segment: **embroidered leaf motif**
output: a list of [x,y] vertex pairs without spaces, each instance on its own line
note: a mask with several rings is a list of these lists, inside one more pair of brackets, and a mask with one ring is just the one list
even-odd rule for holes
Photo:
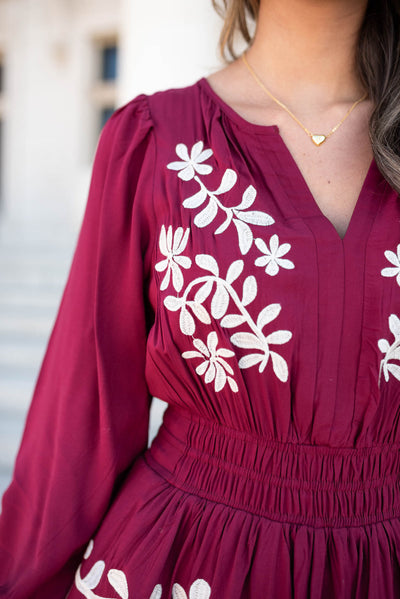
[[197,579],[191,586],[189,594],[189,599],[209,599],[211,592],[211,588],[205,580]]
[[202,228],[208,225],[213,221],[217,214],[218,210],[218,205],[212,197],[207,206],[200,212],[195,216],[194,220],[194,224],[200,228]]
[[389,350],[390,346],[389,342],[385,339],[380,339],[378,342],[378,346],[380,350],[382,353],[386,353]]
[[257,283],[255,278],[253,275],[249,275],[245,280],[243,286],[243,293],[241,303],[242,301],[243,306],[246,306],[252,302],[255,298],[257,294]]
[[161,584],[157,584],[159,585],[156,585],[150,597],[150,599],[161,599],[162,593],[162,588]]
[[230,314],[224,316],[221,321],[221,326],[227,328],[232,328],[240,325],[246,322],[246,317],[244,315],[240,314]]
[[200,186],[200,190],[190,197],[183,200],[183,207],[188,208],[196,208],[202,205],[208,197],[209,203],[194,219],[194,224],[199,227],[205,227],[213,221],[219,209],[225,213],[226,217],[216,230],[214,234],[219,234],[225,231],[233,220],[237,230],[240,250],[242,254],[247,254],[253,242],[253,234],[247,223],[264,226],[271,225],[276,221],[268,214],[260,211],[247,212],[248,208],[252,206],[255,200],[257,193],[253,186],[249,185],[243,193],[241,202],[235,206],[225,206],[218,197],[232,190],[238,179],[238,175],[234,170],[227,168],[224,173],[220,184],[215,191],[209,190],[198,175],[209,174],[212,170],[212,166],[201,163],[213,154],[211,149],[203,150],[203,141],[198,141],[193,145],[190,155],[186,145],[181,143],[176,145],[176,152],[181,161],[171,162],[166,167],[170,169],[180,171],[178,176],[185,181],[194,179]]
[[176,311],[182,307],[182,299],[174,296],[168,296],[164,298],[164,304],[166,308],[172,311]]
[[219,268],[215,258],[208,254],[197,254],[195,258],[196,264],[202,268],[211,272],[214,276],[219,277]]
[[222,283],[218,282],[216,289],[211,302],[211,313],[214,318],[221,318],[225,314],[228,307],[229,301],[229,294],[225,287]]
[[400,320],[395,314],[391,314],[389,318],[389,326],[390,330],[393,334],[396,337],[400,337]]
[[258,338],[255,334],[246,332],[239,332],[231,335],[231,342],[235,345],[242,348],[246,348],[259,349],[263,350],[265,347],[264,343]]
[[208,279],[197,291],[194,298],[195,302],[200,303],[204,302],[210,294],[212,289],[213,284],[213,280],[212,279]]
[[105,567],[105,562],[101,560],[95,563],[89,572],[82,581],[83,585],[90,589],[94,589],[99,583],[104,571]]
[[274,220],[267,214],[260,211],[249,211],[245,212],[239,211],[234,210],[235,214],[237,218],[244,222],[252,224],[257,225],[265,226],[273,224]]
[[291,339],[292,335],[293,334],[289,331],[285,330],[280,330],[272,333],[266,337],[266,341],[270,344],[270,343],[275,344],[283,344],[287,342]]
[[200,206],[206,200],[207,196],[207,191],[205,188],[201,188],[197,193],[190,197],[184,200],[182,204],[185,208],[196,208]]
[[265,325],[268,324],[278,316],[281,310],[281,304],[270,304],[262,309],[257,319],[257,329],[258,327],[261,331]]
[[252,244],[253,240],[253,235],[251,230],[249,226],[245,223],[233,217],[232,221],[235,225],[238,233],[238,237],[240,250],[243,255],[247,254]]
[[184,306],[181,310],[179,322],[181,331],[185,334],[188,335],[192,335],[195,331],[195,322],[192,315],[189,312]]
[[88,559],[90,556],[92,552],[94,546],[94,542],[92,538],[89,542],[83,557],[85,558],[83,559]]
[[235,185],[237,180],[237,176],[236,172],[228,168],[225,172],[223,176],[220,184],[218,188],[213,192],[213,195],[219,195],[227,192],[231,190]]
[[239,363],[239,367],[243,369],[251,367],[260,363],[264,358],[263,354],[255,353],[253,354],[248,354],[240,358]]
[[233,262],[232,262],[228,269],[226,277],[226,282],[230,285],[239,277],[242,272],[244,267],[244,262],[240,259]]
[[232,220],[233,213],[231,212],[229,212],[224,222],[215,230],[215,234],[220,234],[226,230]]
[[286,361],[279,355],[275,351],[270,351],[270,354],[272,361],[274,371],[279,380],[286,382],[288,378],[288,367]]
[[249,208],[254,202],[257,193],[255,189],[251,184],[245,191],[242,197],[242,202],[241,200],[240,204],[235,207],[235,211],[238,210],[245,210]]
[[187,599],[187,597],[186,593],[182,587],[177,583],[174,583],[172,591],[172,595],[173,599]]
[[202,304],[195,301],[188,301],[186,304],[192,308],[193,312],[198,319],[205,324],[211,324],[211,320],[210,316],[205,308]]
[[119,595],[123,599],[129,599],[129,596],[127,580],[125,574],[120,570],[114,569],[110,569],[107,575],[108,580],[111,585]]
[[396,379],[400,380],[400,366],[396,365],[397,364],[388,363],[387,366],[387,370],[392,373],[395,377]]

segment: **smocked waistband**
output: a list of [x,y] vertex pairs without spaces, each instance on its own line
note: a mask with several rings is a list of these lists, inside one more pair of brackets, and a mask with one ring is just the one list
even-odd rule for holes
[[203,420],[179,410],[169,407],[164,415],[164,421],[145,458],[149,465],[173,485],[192,494],[264,517],[283,522],[301,523],[317,527],[326,526],[358,526],[396,517],[400,514],[400,446],[388,444],[370,447],[346,448],[299,444],[265,439]]

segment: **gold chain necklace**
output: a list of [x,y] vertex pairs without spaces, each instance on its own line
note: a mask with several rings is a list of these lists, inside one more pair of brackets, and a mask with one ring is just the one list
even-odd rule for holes
[[322,145],[326,140],[329,137],[335,132],[346,119],[358,104],[368,97],[368,93],[367,92],[358,100],[354,103],[339,123],[332,128],[330,132],[325,135],[321,134],[314,134],[305,127],[294,114],[290,111],[288,107],[272,95],[272,94],[261,81],[255,72],[250,66],[244,52],[241,57],[245,65],[255,80],[264,91],[294,119],[303,129],[311,139],[316,146]]

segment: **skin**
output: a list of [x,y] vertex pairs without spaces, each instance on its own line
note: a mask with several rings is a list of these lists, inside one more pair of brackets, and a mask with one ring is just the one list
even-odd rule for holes
[[[357,76],[355,65],[355,49],[359,31],[367,5],[367,0],[261,0],[260,11],[253,43],[247,53],[248,61],[268,89],[295,114],[300,121],[314,133],[326,134],[341,120],[351,106],[365,91]],[[214,91],[242,117],[251,122],[262,125],[278,124],[281,136],[297,164],[320,210],[331,222],[340,237],[344,237],[373,156],[367,124],[373,108],[369,99],[359,104],[336,132],[317,148],[298,124],[261,89],[240,59],[209,75],[208,81]]]

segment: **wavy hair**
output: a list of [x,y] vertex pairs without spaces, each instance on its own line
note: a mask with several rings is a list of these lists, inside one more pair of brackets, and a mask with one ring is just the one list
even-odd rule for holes
[[[374,107],[369,123],[369,133],[375,159],[382,174],[391,186],[400,194],[400,0],[369,0],[363,22],[360,29],[356,50],[356,66],[361,81],[367,91]],[[252,42],[252,26],[258,19],[260,0],[212,0],[212,4],[224,21],[219,40],[220,55],[228,63],[238,58],[235,48],[236,37],[238,33],[249,46]]]

